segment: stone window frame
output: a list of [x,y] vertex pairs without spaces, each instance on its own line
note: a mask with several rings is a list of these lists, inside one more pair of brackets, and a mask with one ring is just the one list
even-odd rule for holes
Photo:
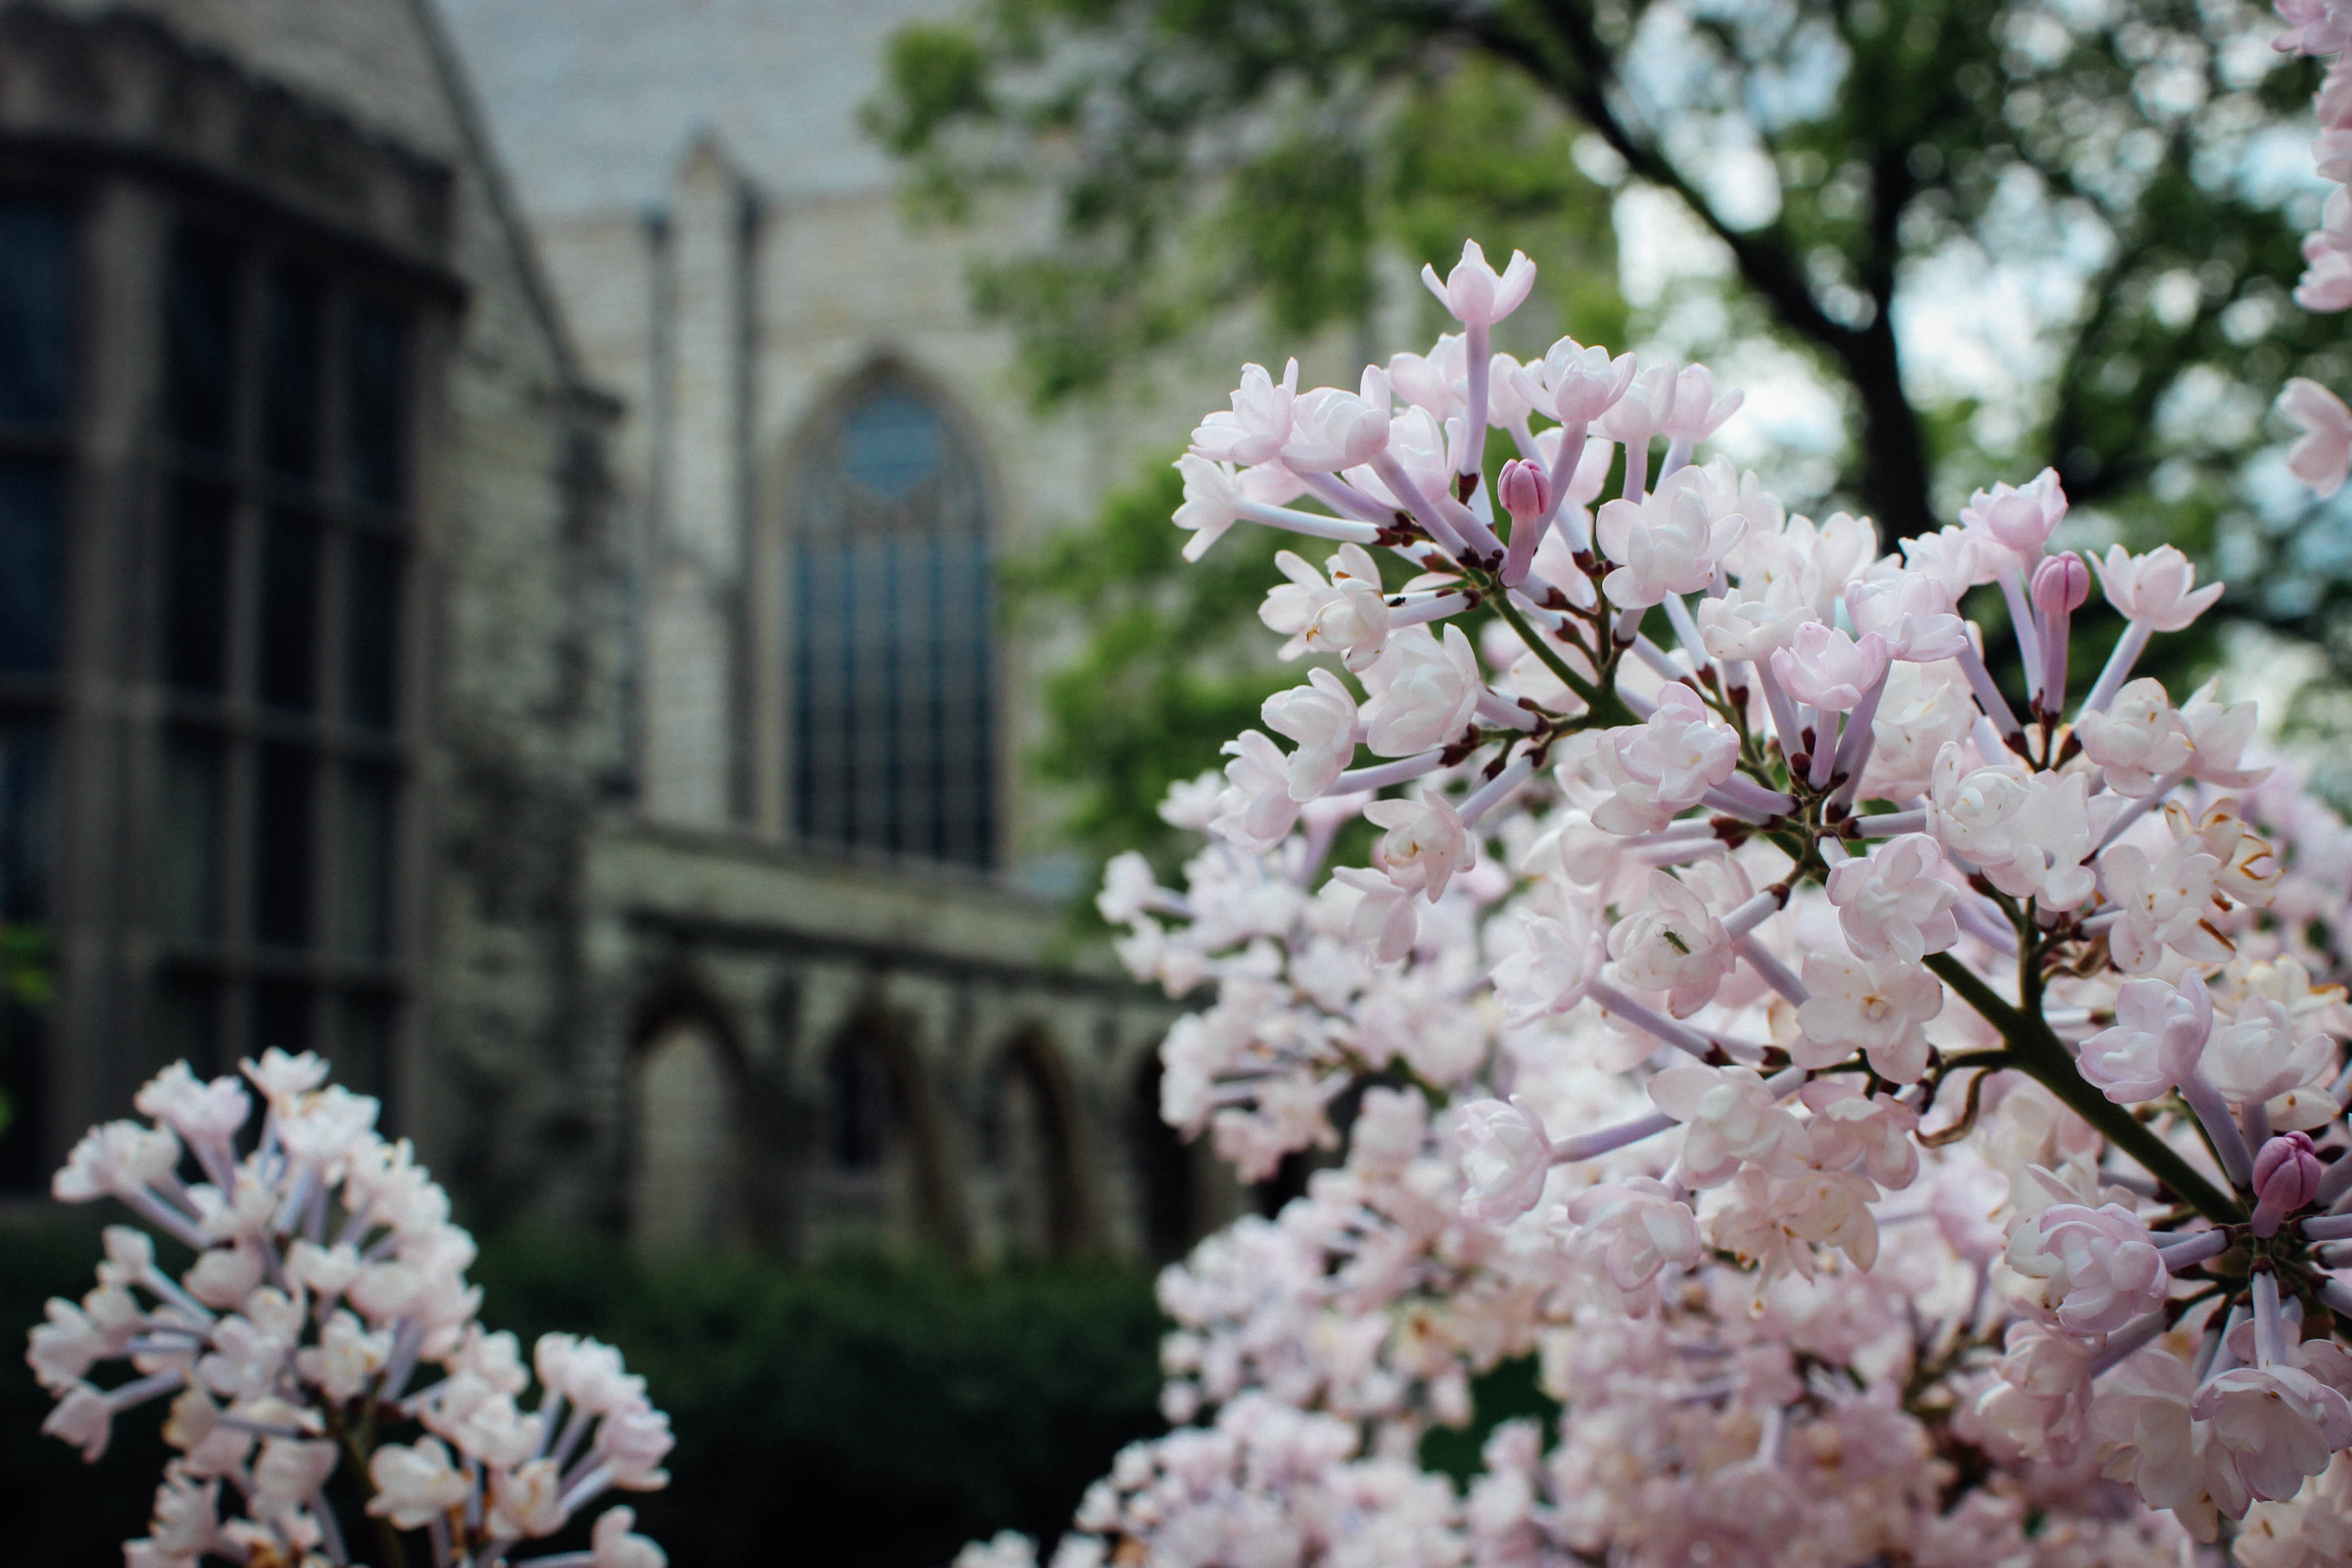
[[[441,513],[443,399],[455,329],[469,291],[449,265],[454,232],[453,172],[139,15],[117,12],[87,17],[26,4],[0,8],[0,191],[54,200],[72,214],[76,302],[65,523],[63,626],[49,759],[49,908],[59,992],[35,1040],[11,1041],[37,1062],[36,1099],[22,1104],[5,1176],[43,1178],[83,1125],[115,1115],[156,1060],[157,983],[173,951],[157,925],[163,715],[172,703],[156,676],[163,473],[160,423],[163,262],[176,214],[184,207],[255,243],[308,253],[323,270],[402,301],[412,312],[406,409],[411,541],[399,590],[406,613],[392,662],[398,724],[391,759],[408,781],[394,817],[390,960],[360,978],[383,985],[394,1008],[384,1042],[387,1124],[413,1087],[396,1066],[415,1050],[435,787],[422,763],[431,727],[433,580]],[[334,983],[352,974],[315,952],[278,969],[283,977]],[[245,1053],[241,1017],[223,1016],[218,1068]],[[215,951],[193,956],[239,980],[255,972],[244,954]]]

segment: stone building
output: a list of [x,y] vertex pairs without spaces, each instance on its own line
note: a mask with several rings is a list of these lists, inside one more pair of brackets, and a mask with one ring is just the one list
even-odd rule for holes
[[990,564],[1129,473],[1137,445],[1103,414],[1032,420],[1008,383],[1009,344],[966,313],[961,236],[910,235],[850,120],[905,0],[766,0],[656,6],[609,0],[0,0],[0,917],[44,924],[55,938],[58,1001],[12,1019],[0,1061],[16,1118],[0,1146],[7,1184],[23,1191],[156,1064],[184,1055],[215,1069],[264,1044],[316,1047],[370,1088],[485,1223],[517,1215],[625,1226],[646,1245],[930,1244],[959,1255],[1165,1252],[1233,1201],[1153,1120],[1154,1048],[1171,1007],[1065,946],[1070,873],[1022,768],[1038,650],[998,634]]

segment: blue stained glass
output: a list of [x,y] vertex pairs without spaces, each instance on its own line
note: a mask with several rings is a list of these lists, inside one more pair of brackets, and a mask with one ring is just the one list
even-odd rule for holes
[[72,228],[66,213],[50,205],[20,202],[0,202],[0,423],[41,426],[61,423],[66,413],[72,337]]
[[887,390],[864,398],[845,418],[843,431],[843,464],[847,477],[857,486],[885,500],[901,497],[933,477],[940,470],[947,443],[943,423],[935,409],[902,391]]

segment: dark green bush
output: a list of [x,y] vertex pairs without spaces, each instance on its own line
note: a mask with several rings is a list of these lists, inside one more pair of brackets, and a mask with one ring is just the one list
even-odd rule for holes
[[[593,1335],[620,1345],[677,1429],[670,1490],[627,1500],[677,1568],[789,1560],[814,1568],[922,1568],[945,1563],[963,1541],[1009,1527],[1051,1536],[1121,1444],[1158,1429],[1156,1345],[1160,1325],[1145,1273],[1118,1267],[1017,1269],[978,1275],[941,1264],[850,1260],[800,1270],[743,1254],[640,1262],[621,1246],[591,1239],[512,1235],[487,1242],[472,1276],[485,1287],[484,1322],[530,1341],[551,1328]],[[0,1459],[13,1497],[11,1559],[56,1568],[114,1568],[123,1537],[142,1532],[162,1459],[159,1404],[119,1422],[115,1448],[95,1468],[37,1429],[48,1403],[14,1353],[0,1372]],[[95,1227],[47,1221],[0,1228],[0,1321],[16,1334],[37,1320],[46,1297],[86,1291],[98,1254]]]

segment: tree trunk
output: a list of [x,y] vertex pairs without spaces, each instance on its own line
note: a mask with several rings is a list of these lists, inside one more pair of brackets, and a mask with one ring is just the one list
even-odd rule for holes
[[1860,448],[1857,465],[1861,498],[1879,525],[1882,545],[1935,531],[1941,526],[1931,499],[1931,469],[1921,423],[1903,388],[1898,350],[1888,313],[1882,309],[1867,326],[1847,335],[1834,351],[1859,400],[1861,416]]

